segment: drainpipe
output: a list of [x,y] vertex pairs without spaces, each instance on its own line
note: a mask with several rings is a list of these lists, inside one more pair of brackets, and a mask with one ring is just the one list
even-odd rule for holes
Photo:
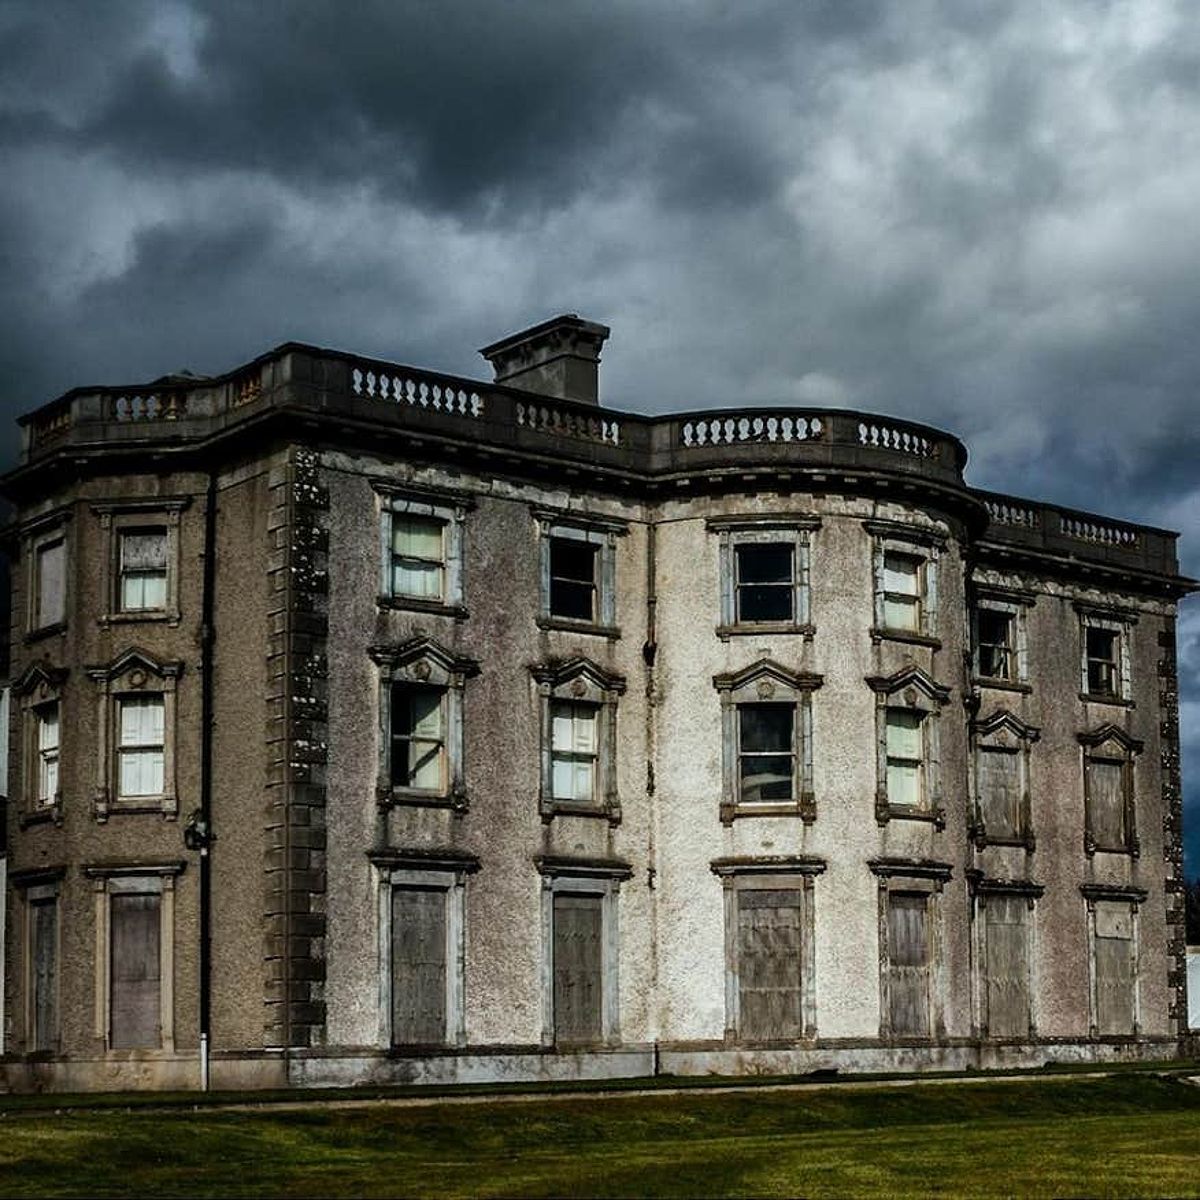
[[199,1026],[201,1090],[208,1091],[210,1083],[211,965],[211,871],[210,848],[214,839],[212,834],[213,678],[214,609],[216,537],[216,469],[210,469],[207,482],[204,542],[201,647],[201,729],[200,804],[194,831],[196,847],[199,851],[199,898],[200,914],[199,975]]
[[658,1020],[659,986],[658,974],[659,942],[658,898],[657,891],[658,800],[656,794],[657,724],[657,696],[655,666],[657,652],[656,523],[652,516],[646,527],[646,640],[643,647],[643,658],[646,670],[645,701],[646,789],[648,807],[648,861],[647,882],[650,892],[652,941],[651,946],[651,993],[654,1005],[654,1035],[653,1074],[658,1077],[661,1069]]

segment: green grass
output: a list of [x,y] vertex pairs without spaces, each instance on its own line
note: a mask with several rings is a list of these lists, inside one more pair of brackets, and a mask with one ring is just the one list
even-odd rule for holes
[[778,1091],[597,1096],[403,1107],[380,1104],[293,1109],[174,1109],[81,1107],[68,1110],[0,1107],[0,1194],[7,1196],[520,1196],[1200,1195],[1200,1089],[1173,1078],[1131,1072],[1104,1078]]

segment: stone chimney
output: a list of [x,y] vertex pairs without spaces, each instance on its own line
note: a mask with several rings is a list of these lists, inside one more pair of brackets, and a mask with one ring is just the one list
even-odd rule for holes
[[479,351],[492,365],[496,382],[547,396],[598,405],[598,369],[601,347],[610,334],[609,327],[584,320],[575,314],[562,314],[483,348]]

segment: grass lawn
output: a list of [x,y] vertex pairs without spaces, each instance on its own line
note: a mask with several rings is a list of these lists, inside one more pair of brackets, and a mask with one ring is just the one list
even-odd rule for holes
[[793,1196],[800,1195],[1105,1196],[1200,1195],[1200,1089],[1170,1077],[1131,1073],[1098,1079],[991,1081],[981,1083],[633,1096],[593,1096],[405,1107],[382,1104],[284,1109],[36,1108],[0,1101],[0,1196]]

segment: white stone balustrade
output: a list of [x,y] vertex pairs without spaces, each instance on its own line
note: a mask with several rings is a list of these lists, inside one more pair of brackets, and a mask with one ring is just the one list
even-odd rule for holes
[[892,426],[880,423],[859,422],[858,435],[860,445],[903,453],[925,458],[932,458],[938,455],[938,445],[924,436],[899,426]]
[[453,414],[470,418],[480,418],[484,411],[484,400],[477,392],[443,382],[424,380],[411,375],[384,372],[354,367],[351,372],[351,387],[354,395],[402,404],[412,407]]
[[769,413],[728,417],[696,418],[683,422],[679,434],[681,444],[687,447],[711,445],[728,445],[740,443],[795,443],[819,438],[824,430],[820,417],[799,417]]
[[1033,529],[1040,527],[1040,513],[1036,508],[1013,501],[989,500],[984,502],[991,520],[995,523]]

